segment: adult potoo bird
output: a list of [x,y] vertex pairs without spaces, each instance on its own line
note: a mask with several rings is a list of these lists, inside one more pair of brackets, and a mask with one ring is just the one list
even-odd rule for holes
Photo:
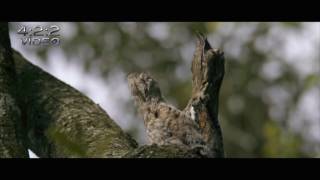
[[186,108],[182,111],[166,103],[163,98],[159,87],[156,81],[149,75],[145,73],[133,73],[128,76],[128,81],[135,103],[138,108],[139,112],[143,117],[149,144],[166,145],[177,145],[183,148],[190,149],[197,148],[202,155],[209,157],[223,157],[223,147],[220,126],[217,119],[218,103],[218,95],[224,72],[224,61],[223,52],[216,49],[212,49],[207,40],[203,35],[199,35],[196,49],[194,55],[191,69],[193,74],[192,83],[193,87],[192,92],[192,96]]

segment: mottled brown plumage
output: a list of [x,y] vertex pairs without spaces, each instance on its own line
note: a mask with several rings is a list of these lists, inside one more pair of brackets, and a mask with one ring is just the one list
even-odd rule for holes
[[224,157],[221,130],[217,119],[218,101],[218,95],[224,73],[224,63],[223,52],[216,49],[212,49],[206,38],[199,33],[197,44],[192,63],[192,69],[193,77],[192,81],[193,87],[192,92],[192,96],[186,108],[182,111],[165,102],[157,82],[149,75],[145,73],[133,73],[128,76],[128,81],[135,103],[139,110],[139,114],[143,116],[147,134],[147,138],[150,144],[165,145],[177,145],[187,149],[199,148],[201,154],[208,157]]
[[198,124],[192,120],[190,114],[179,110],[171,105],[165,103],[161,95],[160,90],[155,80],[145,73],[133,73],[128,76],[129,85],[135,100],[135,103],[139,109],[139,113],[143,116],[144,122],[146,129],[148,141],[150,144],[165,145],[177,145],[182,146],[185,148],[192,148],[204,146],[204,142],[199,131],[200,130]]

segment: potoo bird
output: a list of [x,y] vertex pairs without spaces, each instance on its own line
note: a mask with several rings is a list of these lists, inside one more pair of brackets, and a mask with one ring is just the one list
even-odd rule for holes
[[182,111],[165,102],[160,90],[158,83],[147,73],[132,73],[128,75],[128,79],[129,87],[134,98],[135,103],[138,108],[139,113],[143,118],[146,130],[147,138],[149,144],[166,145],[176,145],[188,149],[193,149],[197,148],[202,155],[209,157],[223,157],[222,137],[220,127],[217,118],[217,96],[224,72],[223,61],[224,63],[223,54],[220,50],[213,50],[206,39],[203,35],[199,35],[196,49],[194,55],[192,64],[193,82],[192,96],[186,108]]
[[159,88],[157,82],[153,79],[148,74],[144,73],[133,73],[128,76],[129,81],[129,85],[135,100],[135,103],[138,107],[139,113],[143,116],[144,122],[146,128],[147,138],[149,144],[165,145],[177,145],[181,147],[189,149],[198,148],[205,149],[205,143],[201,136],[199,127],[196,122],[191,119],[191,115],[183,112],[172,106],[164,102],[164,101]]

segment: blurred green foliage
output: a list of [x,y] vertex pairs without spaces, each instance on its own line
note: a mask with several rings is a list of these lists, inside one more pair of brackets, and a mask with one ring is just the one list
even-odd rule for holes
[[266,122],[263,129],[264,139],[265,137],[265,142],[263,146],[263,152],[266,156],[282,158],[283,157],[297,157],[306,156],[301,152],[302,142],[302,141],[300,137],[292,133],[282,129],[275,123],[271,120],[267,122]]
[[[294,67],[286,59],[286,55],[277,53],[286,41],[285,36],[287,31],[300,31],[303,27],[301,23],[292,22],[276,23],[248,23],[244,22],[234,23],[211,22],[205,23],[196,22],[148,23],[88,23],[66,23],[67,27],[62,26],[62,30],[72,29],[73,34],[62,39],[61,48],[68,59],[76,58],[85,65],[86,69],[97,68],[106,79],[111,76],[110,72],[120,70],[126,73],[134,71],[148,71],[159,81],[164,96],[172,103],[181,108],[185,106],[191,93],[191,77],[190,66],[195,44],[195,31],[206,33],[210,42],[214,48],[220,48],[225,52],[226,62],[226,72],[220,95],[220,120],[224,136],[225,150],[228,157],[314,157],[316,152],[303,150],[303,146],[307,143],[299,132],[289,130],[290,112],[295,111],[300,98],[309,89],[319,85],[319,74],[315,73],[310,74],[306,77],[301,77]],[[51,48],[37,48],[37,54],[44,60],[48,59],[48,52]],[[275,106],[272,96],[276,99],[284,91],[287,98],[279,105]],[[273,117],[271,112],[274,108],[279,111],[280,116]],[[128,107],[133,105],[128,96]],[[264,70],[271,63],[271,68]],[[134,127],[129,131],[135,132]],[[274,33],[278,29],[279,33]]]

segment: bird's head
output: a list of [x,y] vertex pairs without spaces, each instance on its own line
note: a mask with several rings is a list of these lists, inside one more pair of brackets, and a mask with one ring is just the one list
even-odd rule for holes
[[153,100],[158,101],[162,99],[162,97],[160,89],[157,82],[149,75],[146,73],[132,73],[127,76],[129,87],[131,91],[132,95],[140,101],[144,102]]

